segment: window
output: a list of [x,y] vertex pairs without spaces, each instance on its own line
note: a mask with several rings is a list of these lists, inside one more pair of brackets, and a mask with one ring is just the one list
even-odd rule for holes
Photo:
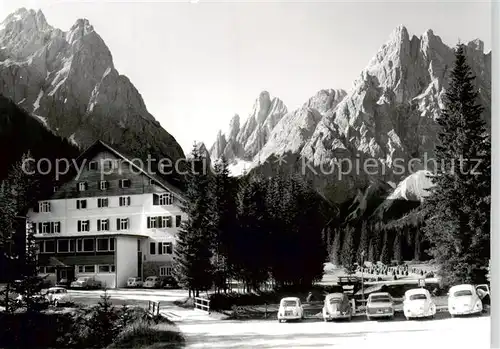
[[54,233],[60,233],[60,222],[51,222],[51,232]]
[[81,182],[77,185],[78,187],[78,191],[82,192],[88,189],[88,185],[87,182]]
[[147,217],[147,228],[157,228],[157,217]]
[[121,189],[122,188],[130,188],[131,184],[131,183],[130,179],[120,179],[119,184]]
[[119,206],[130,206],[131,202],[131,200],[130,196],[124,196],[119,198]]
[[94,239],[86,238],[82,239],[78,239],[77,242],[77,252],[93,252],[94,250]]
[[108,207],[109,202],[108,198],[98,198],[98,207],[100,208],[104,207]]
[[83,238],[83,252],[93,252],[94,250],[94,239]]
[[50,212],[50,202],[46,201],[41,201],[43,202],[39,202],[39,212]]
[[78,228],[78,232],[87,231],[87,233],[90,229],[90,221],[88,220],[82,221],[84,220],[78,220],[77,225],[78,223],[77,230]]
[[180,227],[182,222],[182,218],[181,215],[176,215],[176,227]]
[[129,219],[127,218],[118,218],[117,221],[117,230],[127,230],[129,227]]
[[97,161],[90,161],[89,164],[89,170],[97,170],[98,168],[98,166]]
[[155,242],[150,242],[150,253],[151,255],[155,255],[156,253],[156,246]]
[[150,178],[149,183],[150,185],[154,185],[155,184],[155,180],[151,179]]
[[55,251],[55,241],[51,240],[47,240],[45,241],[45,245],[44,252],[47,253],[54,253]]
[[100,185],[100,190],[105,190],[109,188],[109,182],[104,180],[102,181],[100,181],[99,187]]
[[99,265],[98,268],[98,272],[101,273],[110,273],[115,272],[115,266],[113,265]]
[[57,243],[57,252],[59,253],[63,253],[74,252],[75,245],[74,244],[74,240],[69,240],[65,239],[63,240],[58,240]]
[[57,186],[53,186],[53,191],[54,193],[57,192],[58,188]]
[[77,209],[86,209],[87,207],[87,200],[85,199],[81,199],[76,201],[76,205]]
[[172,243],[170,242],[163,242],[161,246],[162,246],[162,254],[172,254]]
[[109,219],[98,219],[97,222],[97,230],[100,231],[109,231]]
[[160,267],[160,276],[171,276],[172,274],[172,267]]
[[164,193],[162,194],[153,194],[153,205],[171,205],[172,203],[172,195],[169,193]]
[[97,251],[102,252],[114,251],[114,238],[98,238],[97,241]]
[[94,273],[95,271],[95,265],[79,265],[78,268],[78,272],[81,273]]
[[104,159],[102,162],[104,168],[107,169],[117,169],[119,164],[119,160],[117,159]]
[[50,224],[49,222],[45,222],[41,224],[43,225],[42,226],[41,233],[50,233]]

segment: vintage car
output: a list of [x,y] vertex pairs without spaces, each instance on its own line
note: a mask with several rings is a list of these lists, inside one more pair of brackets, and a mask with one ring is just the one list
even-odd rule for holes
[[160,288],[161,286],[161,280],[159,277],[155,276],[150,276],[146,278],[143,284],[143,287],[146,288]]
[[302,320],[304,317],[304,311],[300,299],[296,297],[288,297],[281,299],[277,317],[278,317],[278,322],[284,322],[290,320]]
[[326,295],[324,301],[324,305],[322,311],[323,318],[325,322],[330,320],[337,319],[352,319],[352,307],[347,295],[343,293],[333,293]]
[[47,290],[45,296],[49,303],[54,305],[55,306],[72,304],[74,302],[73,301],[71,297],[66,288],[60,287],[52,287]]
[[143,283],[142,278],[138,277],[129,277],[127,281],[127,287],[134,288],[142,287],[143,285]]
[[431,296],[429,291],[423,288],[414,288],[416,289],[411,289],[405,292],[403,303],[403,311],[406,318],[408,321],[412,318],[430,317],[434,317],[436,313],[436,306],[432,300]]
[[71,283],[71,288],[88,289],[98,289],[102,287],[102,283],[99,279],[98,281],[94,276],[87,276],[83,277],[80,277],[76,280]]
[[69,288],[71,285],[72,280],[71,280],[67,278],[61,278],[55,285],[56,287],[60,287]]
[[471,314],[478,314],[483,311],[483,307],[482,302],[478,294],[476,289],[473,285],[467,284],[462,284],[451,287],[448,293],[448,310],[451,316]]
[[[46,298],[44,294],[37,294],[32,296],[32,307],[33,309],[44,310],[48,308],[49,307],[49,303]],[[23,294],[19,294],[15,300],[17,304],[18,307],[26,307],[27,305],[26,298]]]
[[392,319],[394,316],[394,305],[393,300],[390,294],[386,292],[377,292],[369,295],[366,306],[366,315],[368,320],[375,318],[388,318]]

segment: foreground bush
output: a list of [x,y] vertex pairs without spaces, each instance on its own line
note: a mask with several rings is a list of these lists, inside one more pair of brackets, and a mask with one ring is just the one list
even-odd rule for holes
[[156,324],[152,324],[148,321],[139,321],[130,325],[121,332],[113,343],[107,349],[118,348],[136,349],[171,348],[183,348],[185,340],[179,332],[178,328],[173,323],[167,322]]

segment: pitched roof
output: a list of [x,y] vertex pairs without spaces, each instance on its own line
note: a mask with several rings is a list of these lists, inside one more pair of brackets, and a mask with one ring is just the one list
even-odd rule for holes
[[109,151],[119,158],[125,161],[135,169],[139,170],[142,174],[153,180],[166,190],[170,191],[173,195],[182,200],[183,200],[183,196],[182,191],[178,188],[169,183],[163,178],[155,174],[149,173],[139,166],[132,161],[126,156],[121,152],[117,151],[116,149],[105,143],[100,140],[98,140],[95,142],[80,154],[80,156],[76,159],[77,163],[88,157],[89,153],[96,148],[101,147]]

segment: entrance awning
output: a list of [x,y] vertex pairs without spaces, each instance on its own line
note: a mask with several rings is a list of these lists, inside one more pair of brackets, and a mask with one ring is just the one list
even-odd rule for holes
[[62,262],[58,259],[54,257],[50,257],[49,260],[49,264],[50,266],[59,267],[70,267]]

